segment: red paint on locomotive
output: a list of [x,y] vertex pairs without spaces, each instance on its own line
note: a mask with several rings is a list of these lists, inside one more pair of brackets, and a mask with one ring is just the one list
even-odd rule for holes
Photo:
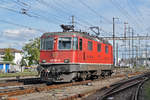
[[[55,64],[69,63],[74,64],[79,63],[79,64],[83,63],[101,64],[107,64],[112,65],[113,63],[113,55],[112,48],[111,44],[107,43],[101,42],[95,37],[90,38],[88,38],[92,36],[86,37],[79,34],[83,34],[84,33],[72,32],[57,32],[52,34],[55,34],[53,35],[49,34],[49,35],[42,34],[44,35],[41,37],[41,43],[43,38],[44,41],[45,39],[52,38],[53,41],[51,41],[52,43],[49,43],[49,45],[51,44],[52,46],[50,50],[48,49],[43,49],[44,45],[42,48],[41,46],[40,57],[40,63]],[[59,49],[64,47],[60,47],[61,42],[64,42],[64,40],[67,44],[68,41],[68,44],[65,45],[67,45],[70,43],[72,44],[69,47],[69,49]],[[77,40],[77,46],[75,50],[73,50],[73,39],[76,38]],[[82,46],[81,43],[81,39],[82,41]],[[69,38],[71,41],[69,42]],[[48,41],[51,42],[49,41],[51,40],[47,40],[48,43]],[[98,47],[99,48],[99,52],[98,49]],[[70,35],[65,35],[68,34]],[[66,60],[67,62],[64,61]],[[66,38],[67,36],[68,38]],[[95,38],[95,40],[93,39]],[[58,33],[60,34],[57,34]],[[62,41],[61,40],[62,38]],[[99,44],[99,47],[98,46]]]

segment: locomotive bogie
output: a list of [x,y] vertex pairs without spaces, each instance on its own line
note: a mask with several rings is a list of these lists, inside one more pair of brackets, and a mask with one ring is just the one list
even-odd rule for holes
[[[44,70],[41,73],[41,79],[48,81],[57,82],[68,82],[82,80],[90,79],[94,79],[99,77],[103,77],[111,75],[112,68],[111,65],[98,65],[94,64],[96,65],[80,64],[53,64],[54,65],[45,66],[45,67],[43,66],[41,70]],[[40,65],[39,67],[41,67]]]

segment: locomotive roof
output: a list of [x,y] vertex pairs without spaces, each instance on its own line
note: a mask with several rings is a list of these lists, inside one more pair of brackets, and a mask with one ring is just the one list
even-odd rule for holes
[[42,35],[44,36],[57,35],[74,35],[84,37],[89,39],[92,40],[100,42],[107,44],[111,44],[109,42],[100,37],[95,36],[91,36],[89,33],[83,32],[47,32]]

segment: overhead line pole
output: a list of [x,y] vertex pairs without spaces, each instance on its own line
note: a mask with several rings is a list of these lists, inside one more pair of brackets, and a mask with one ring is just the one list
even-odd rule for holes
[[133,62],[134,54],[134,46],[133,48],[134,44],[133,37],[134,33],[134,29],[132,27],[132,63],[134,67],[134,60]]
[[125,44],[125,60],[126,58],[126,48],[127,50],[126,45],[126,33],[127,27],[125,26],[129,23],[125,22],[124,23],[124,34],[125,42],[124,40]]
[[115,56],[115,19],[119,19],[114,17],[113,18],[113,66],[115,66],[115,59],[116,61]]
[[[72,16],[72,26],[75,27],[74,16]],[[73,30],[74,32],[74,27]]]
[[114,23],[115,19],[113,16],[113,58],[114,62],[113,60],[113,66],[115,66],[115,49],[114,51],[115,47],[115,21]]
[[116,54],[117,60],[116,65],[118,66],[119,65],[118,60],[119,51],[118,48],[118,44],[117,42],[116,49]]
[[[129,65],[131,65],[131,47],[130,38],[129,39]],[[131,31],[131,27],[129,25],[128,29],[129,37],[131,37],[130,35]]]

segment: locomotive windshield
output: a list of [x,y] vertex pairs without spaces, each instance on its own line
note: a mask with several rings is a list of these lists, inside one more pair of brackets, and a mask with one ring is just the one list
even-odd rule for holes
[[45,38],[41,38],[41,50],[52,50],[53,48],[53,44],[54,38],[52,37],[49,37]]
[[79,38],[75,37],[73,39],[73,50],[78,50],[78,39]]
[[72,37],[59,37],[59,41],[58,44],[59,42],[58,46],[59,50],[66,50],[71,49],[71,43]]

